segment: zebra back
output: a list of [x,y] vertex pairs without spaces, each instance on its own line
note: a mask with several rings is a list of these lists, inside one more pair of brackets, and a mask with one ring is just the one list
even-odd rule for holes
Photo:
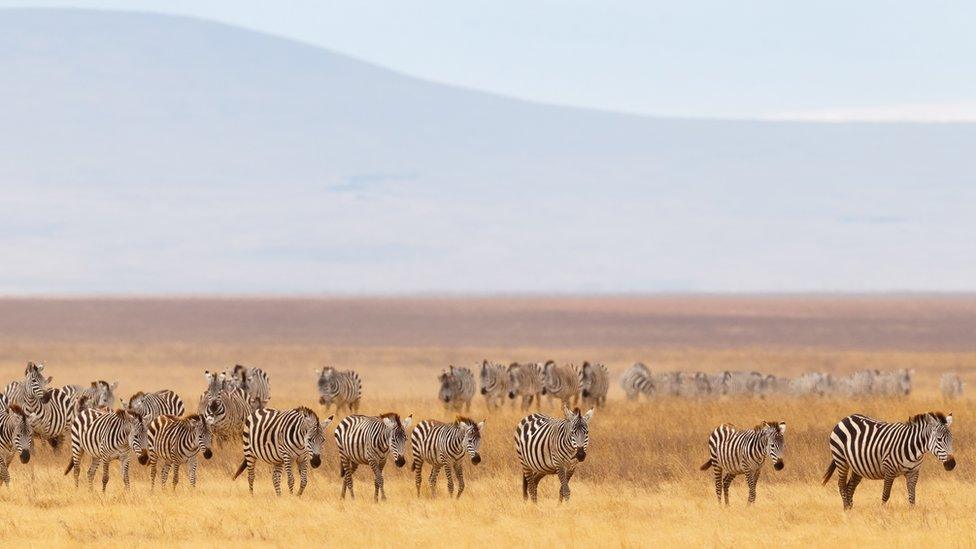
[[170,462],[184,463],[197,454],[202,452],[205,459],[210,459],[212,455],[212,419],[198,414],[194,414],[184,417],[178,417],[170,415],[161,415],[155,418],[149,426],[147,436],[147,460],[154,462],[162,460]]

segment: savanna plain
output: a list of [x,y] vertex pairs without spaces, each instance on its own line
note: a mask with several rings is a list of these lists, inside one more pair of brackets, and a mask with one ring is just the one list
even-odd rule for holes
[[[62,475],[70,455],[39,443],[30,464],[12,464],[10,488],[0,487],[0,544],[198,545],[453,546],[774,546],[976,546],[972,397],[944,402],[937,386],[942,372],[958,371],[971,389],[976,388],[976,296],[857,296],[581,298],[0,299],[0,383],[20,378],[27,360],[43,361],[54,385],[118,379],[121,397],[139,390],[174,389],[192,409],[204,387],[203,370],[228,370],[236,363],[262,367],[271,377],[273,408],[306,405],[318,410],[314,369],[327,365],[359,371],[365,385],[361,413],[397,412],[418,419],[452,419],[437,400],[437,375],[449,364],[474,368],[482,360],[606,363],[613,376],[608,405],[596,411],[590,430],[590,450],[571,483],[572,500],[559,505],[555,476],[541,482],[539,504],[524,503],[512,434],[523,413],[511,402],[501,411],[487,412],[483,398],[477,394],[469,416],[487,420],[479,465],[465,464],[467,488],[460,500],[448,499],[443,477],[433,498],[425,484],[418,498],[410,468],[386,467],[387,502],[373,503],[371,474],[361,468],[355,477],[358,499],[343,501],[334,440],[328,436],[320,469],[313,470],[306,494],[274,496],[269,467],[259,468],[253,497],[244,478],[230,480],[242,456],[240,443],[215,447],[214,459],[202,462],[196,490],[183,478],[175,489],[149,491],[148,471],[133,461],[133,488],[125,492],[115,463],[106,494]],[[856,411],[894,422],[930,410],[952,411],[957,469],[948,473],[929,455],[922,468],[916,507],[908,507],[904,480],[899,480],[886,507],[880,504],[881,482],[863,481],[851,512],[842,511],[836,483],[820,484],[829,461],[828,434],[839,418]],[[905,398],[795,397],[625,400],[616,377],[636,360],[655,370],[754,370],[788,376],[816,370],[842,374],[865,368],[914,368],[915,389]],[[726,422],[749,428],[762,420],[787,421],[785,470],[763,469],[756,504],[747,507],[745,479],[735,479],[729,508],[716,503],[711,473],[698,470],[707,457],[706,438],[713,427]],[[542,412],[558,415],[557,405],[543,401]]]

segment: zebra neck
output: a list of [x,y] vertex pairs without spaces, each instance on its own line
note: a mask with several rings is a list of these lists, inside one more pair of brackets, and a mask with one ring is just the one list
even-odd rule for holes
[[909,438],[912,443],[907,445],[906,457],[912,461],[920,461],[929,450],[931,436],[933,431],[933,427],[929,425],[914,425],[909,428]]

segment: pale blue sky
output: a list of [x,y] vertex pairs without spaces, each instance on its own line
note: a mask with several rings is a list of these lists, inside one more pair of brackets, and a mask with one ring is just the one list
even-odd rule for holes
[[0,7],[70,7],[138,10],[195,16],[259,30],[312,43],[420,77],[542,102],[662,115],[703,117],[908,120],[976,120],[976,71],[971,71],[976,38],[970,27],[976,16],[976,3],[829,1],[802,3],[771,1],[646,2],[642,1],[421,1],[332,2],[320,0],[156,0],[20,1],[0,0]]

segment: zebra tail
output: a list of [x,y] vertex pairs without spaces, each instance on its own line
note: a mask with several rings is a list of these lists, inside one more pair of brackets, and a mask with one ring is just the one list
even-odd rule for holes
[[73,468],[74,467],[74,463],[73,459],[71,459],[64,473],[64,475],[67,475]]
[[834,472],[836,468],[836,463],[832,461],[829,466],[823,479],[822,484],[825,485],[827,484]]
[[712,459],[710,457],[704,464],[700,466],[700,470],[704,471],[707,470],[712,467],[714,463]]
[[231,480],[235,480],[244,472],[247,467],[247,461],[248,460],[244,459],[233,476]]

